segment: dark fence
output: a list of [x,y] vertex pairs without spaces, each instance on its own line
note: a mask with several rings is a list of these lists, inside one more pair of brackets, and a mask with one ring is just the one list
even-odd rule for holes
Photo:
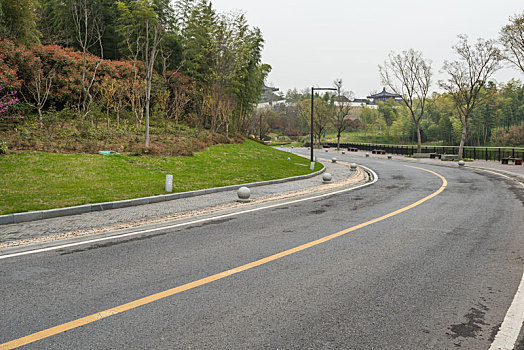
[[[524,148],[496,147],[464,147],[464,158],[470,158],[470,159],[499,161],[503,158],[507,157],[524,159]],[[410,145],[394,145],[358,143],[341,143],[340,148],[358,148],[359,150],[370,151],[377,149],[383,150],[388,153],[404,155],[412,155],[417,152],[417,147]],[[458,154],[459,148],[458,146],[422,146],[421,153]],[[331,147],[337,147],[337,143],[326,143]]]

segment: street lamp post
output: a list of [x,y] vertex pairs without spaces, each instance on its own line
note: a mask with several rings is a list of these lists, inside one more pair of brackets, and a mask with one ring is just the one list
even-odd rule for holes
[[320,88],[312,87],[311,90],[311,145],[310,143],[311,148],[311,152],[310,167],[312,171],[314,168],[314,152],[313,150],[314,136],[314,91],[327,90],[332,90],[336,91],[338,89],[334,88]]

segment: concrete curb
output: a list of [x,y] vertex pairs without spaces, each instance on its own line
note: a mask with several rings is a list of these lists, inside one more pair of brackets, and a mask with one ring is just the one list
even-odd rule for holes
[[0,215],[0,225],[14,224],[24,222],[74,215],[92,212],[136,206],[197,196],[201,195],[234,190],[244,186],[249,187],[256,187],[306,179],[322,174],[327,168],[323,165],[322,169],[314,173],[298,176],[280,179],[243,184],[220,187],[193,191],[154,196],[133,199],[91,204],[46,210]]

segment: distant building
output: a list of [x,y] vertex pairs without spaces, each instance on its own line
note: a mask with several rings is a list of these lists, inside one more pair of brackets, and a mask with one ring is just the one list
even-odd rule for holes
[[263,102],[258,103],[257,108],[261,108],[274,107],[279,105],[283,105],[287,107],[296,105],[294,104],[296,103],[290,103],[283,99],[284,100],[280,100]]
[[384,87],[382,91],[379,93],[368,96],[366,97],[371,100],[372,100],[373,104],[375,104],[380,101],[380,102],[384,102],[390,99],[393,99],[398,102],[402,99],[400,95],[387,92]]
[[263,85],[262,90],[263,93],[268,92],[275,92],[279,91],[279,88],[274,87],[270,87]]

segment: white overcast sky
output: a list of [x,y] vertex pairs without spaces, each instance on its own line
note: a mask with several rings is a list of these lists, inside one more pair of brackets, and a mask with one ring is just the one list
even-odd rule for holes
[[[472,42],[480,37],[486,39],[496,39],[502,26],[508,23],[509,17],[524,12],[524,0],[369,0],[365,1],[343,0],[211,0],[214,7],[221,12],[241,10],[245,14],[250,25],[261,28],[265,41],[263,62],[272,65],[272,71],[266,81],[286,92],[290,88],[304,89],[311,86],[330,87],[335,78],[342,78],[345,89],[353,91],[357,97],[364,97],[372,91],[382,91],[377,65],[382,64],[390,51],[400,52],[412,48],[422,52],[424,57],[432,60],[435,79],[432,90],[437,90],[436,80],[444,78],[439,72],[444,60],[454,59],[451,47],[456,43],[458,34],[467,34]],[[521,72],[507,67],[496,74],[494,80],[504,82],[512,78],[523,80],[524,76]]]

